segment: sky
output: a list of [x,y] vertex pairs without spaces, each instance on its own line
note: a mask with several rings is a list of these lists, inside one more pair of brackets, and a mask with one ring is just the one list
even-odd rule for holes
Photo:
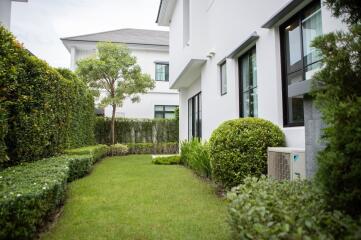
[[124,28],[133,28],[163,30],[169,30],[166,28],[157,26],[155,22],[157,15],[160,0],[28,0],[28,3],[13,2],[12,7],[11,26],[11,30],[20,42],[36,56],[48,62],[51,66],[70,68],[70,54],[61,42],[60,38]]

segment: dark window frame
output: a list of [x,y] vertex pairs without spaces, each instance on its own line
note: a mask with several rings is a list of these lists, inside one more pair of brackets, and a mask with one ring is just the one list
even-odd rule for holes
[[[201,117],[202,111],[202,102],[201,98],[202,96],[201,92],[200,92],[188,99],[188,137],[189,140],[196,138],[201,139],[202,137],[202,115]],[[197,103],[197,113],[195,110],[195,103]],[[192,132],[190,136],[190,133],[190,125],[192,128]],[[191,123],[190,120],[190,116],[192,116],[191,119]],[[189,107],[191,104],[192,108]]]
[[[321,2],[318,0],[314,0],[303,8],[290,18],[284,23],[280,25],[279,29],[280,39],[281,66],[282,88],[282,96],[283,118],[283,127],[297,127],[304,126],[304,120],[301,122],[290,122],[289,116],[288,93],[288,76],[292,74],[296,74],[297,72],[302,71],[302,75],[303,81],[307,80],[306,79],[306,70],[309,65],[315,64],[321,61],[321,60],[305,65],[304,56],[303,32],[302,29],[302,21],[304,17],[305,12],[309,9],[319,4],[322,9]],[[301,59],[302,69],[294,71],[288,73],[286,42],[285,36],[286,32],[286,27],[297,20],[300,30],[300,39],[301,41],[300,45],[301,49]]]
[[[176,108],[180,106],[177,105],[154,105],[154,118],[159,119],[166,119],[165,116],[167,113],[171,113],[175,114]],[[166,107],[175,107],[174,111],[165,111]],[[163,110],[162,111],[156,110],[156,107],[163,107]],[[155,117],[158,115],[156,114],[158,114],[162,114],[162,118]]]
[[[242,62],[243,58],[247,56],[249,57],[252,53],[254,51],[256,55],[257,50],[256,45],[249,49],[240,56],[239,55],[238,60],[239,84],[239,116],[242,118],[244,118],[243,98],[245,92],[249,92],[255,89],[258,89],[258,79],[257,81],[257,85],[255,86],[253,86],[246,91],[244,91],[243,86],[243,73]],[[251,117],[256,117],[254,116],[248,116]],[[257,57],[256,60],[257,62]],[[258,105],[257,108],[258,110]]]
[[[168,82],[169,82],[169,63],[157,62],[155,64],[155,81]],[[166,80],[157,79],[158,75],[159,71],[158,73],[158,69],[157,67],[158,65],[165,66],[164,79]]]
[[[221,96],[226,95],[228,91],[227,80],[227,63],[228,62],[224,61],[219,65],[220,72],[219,70],[220,76],[220,92]],[[223,77],[223,69],[221,68],[225,67],[225,80]],[[223,88],[223,81],[227,82],[226,83],[226,86],[224,90]]]

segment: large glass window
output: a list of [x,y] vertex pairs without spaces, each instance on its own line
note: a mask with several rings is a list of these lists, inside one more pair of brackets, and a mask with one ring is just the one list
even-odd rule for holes
[[240,117],[257,117],[258,115],[257,87],[257,78],[256,55],[256,48],[252,48],[252,49],[239,58],[240,80]]
[[202,136],[202,109],[201,96],[201,92],[188,100],[188,137],[189,139],[196,138],[201,138]]
[[175,118],[175,111],[178,106],[172,105],[155,105],[155,112],[154,114],[155,118],[171,119]]
[[221,90],[221,95],[225,95],[227,92],[227,81],[226,66],[226,62],[223,62],[220,66],[220,74]]
[[318,1],[312,3],[283,25],[280,27],[283,62],[283,71],[284,75],[283,84],[284,110],[284,126],[300,126],[304,124],[303,101],[303,96],[289,96],[288,91],[288,87],[292,85],[306,80],[310,80],[315,72],[321,67],[321,58],[319,53],[315,48],[311,47],[311,44],[314,39],[322,34],[322,20],[320,2]]
[[169,64],[161,63],[156,63],[155,68],[156,66],[155,79],[157,81],[169,81]]

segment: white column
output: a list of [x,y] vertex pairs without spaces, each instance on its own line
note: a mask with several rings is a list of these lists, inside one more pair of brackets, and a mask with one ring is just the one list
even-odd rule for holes
[[6,28],[9,30],[10,29],[11,15],[11,0],[0,0],[0,24],[1,24]]
[[70,68],[71,70],[75,70],[76,66],[76,62],[75,57],[76,51],[75,47],[71,47],[70,51],[71,57],[71,61]]

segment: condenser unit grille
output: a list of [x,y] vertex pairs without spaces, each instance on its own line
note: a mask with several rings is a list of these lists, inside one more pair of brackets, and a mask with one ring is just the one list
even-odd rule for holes
[[273,178],[279,180],[289,180],[290,178],[290,153],[274,152],[269,152],[268,155],[268,175]]

